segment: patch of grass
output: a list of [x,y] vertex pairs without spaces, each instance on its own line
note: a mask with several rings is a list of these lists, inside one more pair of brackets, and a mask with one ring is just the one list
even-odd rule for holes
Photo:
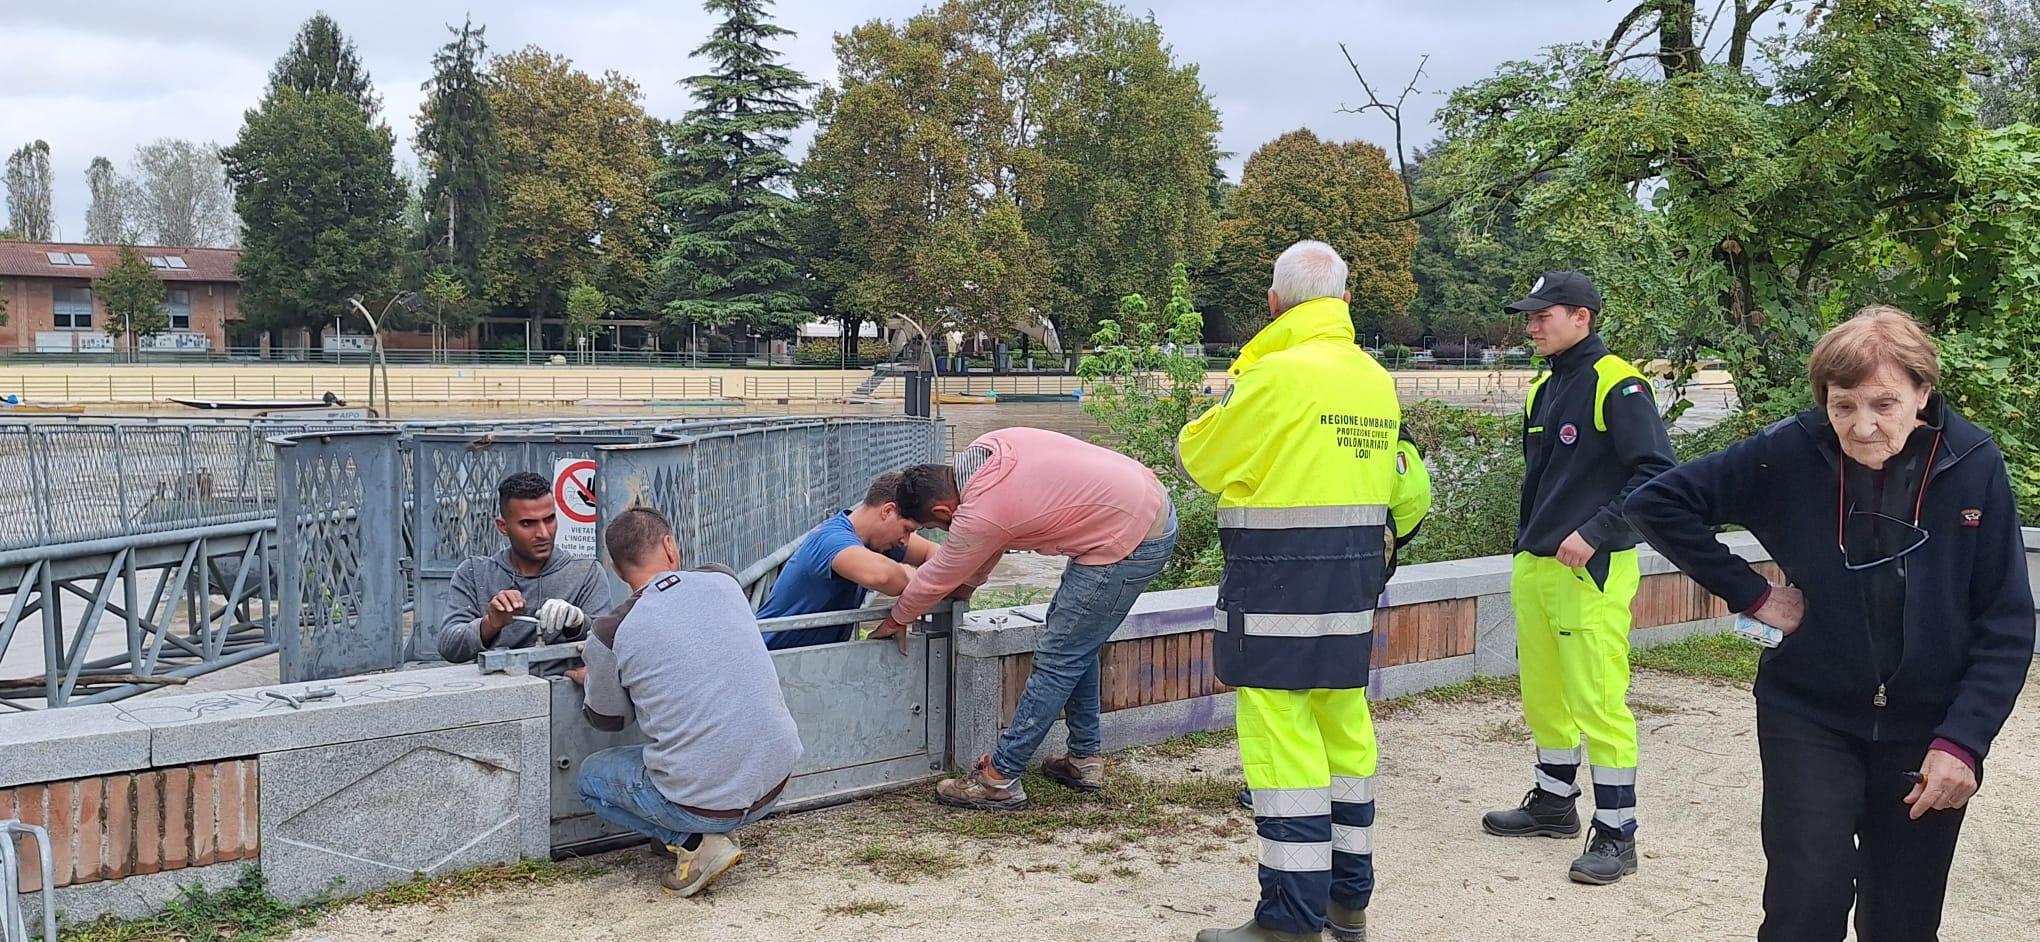
[[1408,713],[1427,704],[1455,704],[1478,703],[1520,699],[1519,678],[1479,676],[1469,680],[1370,704],[1373,717],[1385,719]]
[[565,865],[548,860],[524,859],[515,863],[485,866],[437,878],[417,875],[411,880],[362,897],[355,901],[372,909],[421,904],[442,908],[449,902],[499,890],[522,890],[595,875],[603,872],[603,867],[585,863]]
[[1094,872],[1085,871],[1070,874],[1071,879],[1081,883],[1090,884],[1094,884],[1099,882],[1101,878],[1098,874]]
[[1081,849],[1087,853],[1097,855],[1107,855],[1112,854],[1119,850],[1123,843],[1116,839],[1105,839],[1094,841],[1086,842],[1081,845]]
[[1700,636],[1632,652],[1633,667],[1690,677],[1727,680],[1746,683],[1754,681],[1761,648],[1730,633]]
[[1138,869],[1128,866],[1122,865],[1114,868],[1110,873],[1114,876],[1123,879],[1133,878],[1139,874]]
[[1177,759],[1186,758],[1200,750],[1230,745],[1236,742],[1237,737],[1235,728],[1228,728],[1193,733],[1139,750],[1143,754],[1157,757]]
[[297,908],[268,894],[259,867],[244,867],[236,885],[214,893],[197,884],[183,888],[161,913],[142,919],[121,921],[109,917],[59,933],[63,942],[159,942],[166,939],[181,942],[266,942],[312,924],[321,911],[333,904],[322,900]]
[[903,908],[901,904],[891,901],[872,899],[854,899],[844,903],[825,906],[824,911],[825,915],[840,916],[863,916],[888,914]]
[[408,881],[347,901],[322,896],[297,907],[269,895],[259,866],[244,867],[236,884],[215,893],[197,885],[184,887],[161,913],[138,920],[119,920],[109,917],[60,932],[61,942],[268,942],[310,925],[326,912],[354,904],[376,909],[419,904],[443,907],[445,903],[497,890],[531,888],[602,873],[602,867],[587,864],[561,865],[549,860],[526,859],[515,863],[485,866],[437,878],[419,875]]
[[962,867],[962,859],[950,851],[889,844],[871,844],[858,851],[857,859],[866,864],[879,876],[896,883],[909,883],[922,878],[938,875]]
[[1124,843],[1129,833],[1171,833],[1190,816],[1225,813],[1238,789],[1238,782],[1200,775],[1176,780],[1147,779],[1116,766],[1109,768],[1105,788],[1101,793],[1079,793],[1060,787],[1035,772],[1028,773],[1024,783],[1031,800],[1026,810],[993,814],[942,814],[931,819],[931,826],[944,833],[978,839],[1002,840],[1015,838],[1047,843],[1072,832],[1115,832]]

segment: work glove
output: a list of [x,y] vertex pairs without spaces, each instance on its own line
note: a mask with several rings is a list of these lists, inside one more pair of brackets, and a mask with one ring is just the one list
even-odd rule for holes
[[584,611],[565,600],[555,598],[544,602],[535,614],[542,643],[577,635],[586,621]]

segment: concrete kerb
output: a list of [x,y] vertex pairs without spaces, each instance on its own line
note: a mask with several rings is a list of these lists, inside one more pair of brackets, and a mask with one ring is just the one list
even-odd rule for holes
[[[1501,556],[1402,567],[1386,592],[1390,605],[1412,605],[1458,598],[1475,599],[1475,646],[1472,654],[1377,668],[1368,681],[1371,701],[1399,697],[1484,676],[1514,676],[1518,671],[1513,610],[1508,596],[1511,557]],[[993,749],[1001,731],[1001,658],[1033,651],[1044,631],[1045,605],[973,611],[957,632],[953,742],[958,763],[966,763]],[[1195,732],[1223,728],[1232,724],[1232,693],[1107,712],[1100,723],[1107,750],[1155,743]],[[1205,630],[1210,626],[1217,588],[1203,587],[1145,594],[1110,640],[1115,642]],[[1634,647],[1644,648],[1730,629],[1730,619],[1718,618],[1637,630],[1631,635]],[[1731,533],[1719,537],[1732,551],[1752,562],[1769,561],[1769,553],[1748,533]],[[1644,576],[1677,572],[1671,562],[1645,545],[1639,551],[1639,569]],[[1066,729],[1056,721],[1035,760],[1060,754],[1066,747]]]

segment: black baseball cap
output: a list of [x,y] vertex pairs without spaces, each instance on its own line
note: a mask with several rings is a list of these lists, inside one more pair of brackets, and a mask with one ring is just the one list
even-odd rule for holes
[[1547,271],[1536,280],[1527,296],[1506,306],[1506,310],[1518,313],[1534,312],[1556,305],[1586,308],[1597,313],[1602,310],[1602,297],[1590,279],[1582,273],[1567,271]]

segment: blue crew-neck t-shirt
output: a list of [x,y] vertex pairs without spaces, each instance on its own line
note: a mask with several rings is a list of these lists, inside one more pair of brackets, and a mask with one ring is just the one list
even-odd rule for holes
[[[835,573],[831,567],[834,558],[844,550],[862,545],[845,510],[832,517],[810,532],[786,563],[765,603],[756,612],[760,619],[834,611],[854,610],[862,605],[867,589]],[[855,624],[770,632],[764,636],[767,649],[784,649],[848,641]],[[904,561],[906,552],[904,545],[883,553],[896,561]]]

